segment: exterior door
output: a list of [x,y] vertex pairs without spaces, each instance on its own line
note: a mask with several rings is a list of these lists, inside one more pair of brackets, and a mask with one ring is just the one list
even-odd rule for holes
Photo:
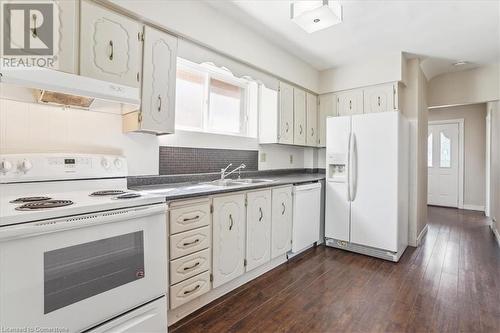
[[245,253],[245,194],[237,194],[235,195],[217,197],[213,199],[213,205],[214,209],[213,216],[213,287],[215,288],[243,274],[245,269],[244,265]]
[[280,130],[279,143],[288,144],[293,144],[294,137],[293,134],[294,103],[294,91],[293,87],[287,84],[280,82],[279,98],[280,126],[279,125]]
[[316,147],[318,143],[317,140],[317,135],[318,111],[317,104],[318,100],[316,96],[311,94],[307,93],[307,120],[306,118],[307,127],[306,136],[307,134],[306,145]]
[[297,145],[305,145],[306,143],[306,92],[300,89],[294,88],[294,139],[293,143]]
[[248,205],[247,208],[247,230],[246,253],[247,265],[245,270],[249,271],[257,267],[270,261],[271,249],[271,190],[262,190],[264,191],[251,192],[247,194]]
[[149,60],[144,62],[143,68],[144,78],[143,76],[142,103],[141,107],[142,119],[141,129],[161,133],[173,133],[175,125],[175,102],[177,38],[167,34],[146,26],[145,30],[144,53],[144,58]]
[[134,87],[139,87],[140,83],[140,65],[141,61],[140,56],[141,52],[140,33],[142,29],[139,23],[133,20],[108,10],[94,3],[87,1],[81,1],[80,51],[80,74],[84,76]]
[[428,136],[428,204],[433,205],[451,207],[458,207],[459,203],[459,123],[447,123],[445,124],[433,124],[429,125]]
[[292,187],[276,188],[272,190],[272,228],[271,233],[272,237],[271,246],[271,257],[274,258],[287,252],[291,249],[292,214]]

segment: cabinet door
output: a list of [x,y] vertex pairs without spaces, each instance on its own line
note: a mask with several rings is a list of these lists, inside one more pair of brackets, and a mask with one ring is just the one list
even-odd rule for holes
[[307,109],[306,107],[307,114],[306,125],[307,123],[306,138],[306,144],[309,146],[317,146],[318,142],[317,141],[317,130],[318,110],[317,106],[318,102],[317,96],[307,93]]
[[80,49],[80,73],[81,75],[134,87],[139,87],[141,45],[140,40],[140,35],[141,27],[138,22],[113,12],[88,1],[81,1]]
[[295,88],[294,89],[294,144],[301,145],[306,145],[306,95],[305,91]]
[[280,82],[279,99],[280,116],[279,117],[279,126],[280,130],[279,143],[289,144],[293,144],[294,138],[293,134],[294,128],[293,129],[294,107],[294,91],[293,87],[287,84]]
[[234,195],[213,198],[213,205],[214,209],[213,216],[213,284],[214,288],[219,286],[243,274],[244,272],[245,246],[245,194],[237,194]]
[[326,118],[333,116],[337,116],[337,95],[330,93],[332,94],[319,95],[319,108],[318,131],[318,147],[326,147]]
[[272,229],[271,233],[272,237],[271,246],[271,257],[274,258],[287,252],[291,249],[292,216],[292,187],[285,187],[285,188],[272,189]]
[[343,116],[357,114],[363,114],[363,90],[352,90],[341,93],[339,93],[337,97],[337,108],[339,116]]
[[249,271],[257,267],[270,261],[271,249],[271,190],[262,190],[264,191],[251,192],[247,194],[248,205],[247,208],[247,220],[246,255],[247,263],[246,270]]
[[395,90],[393,84],[388,84],[386,85],[381,85],[368,88],[364,89],[364,113],[382,112],[389,111],[393,111],[395,108]]
[[143,78],[142,87],[142,99],[141,112],[142,116],[141,129],[146,131],[150,131],[160,133],[173,133],[175,125],[175,99],[177,38],[167,34],[146,26],[145,28]]

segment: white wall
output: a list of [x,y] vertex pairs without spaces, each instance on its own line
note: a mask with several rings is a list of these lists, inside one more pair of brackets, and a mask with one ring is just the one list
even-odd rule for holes
[[496,220],[496,229],[500,232],[500,100],[492,103],[488,103],[487,107],[490,111],[492,116],[491,121],[491,177],[490,181],[491,201],[491,210],[490,214],[493,219]]
[[201,1],[187,0],[171,0],[167,1],[149,0],[109,0],[127,11],[132,12],[174,33],[185,36],[211,48],[250,64],[316,92],[318,91],[318,71],[308,64],[278,47],[274,44],[231,18],[221,14]]
[[428,90],[428,102],[430,107],[468,104],[483,103],[500,99],[500,64],[494,64],[464,71],[448,73],[437,76],[429,81]]
[[409,244],[413,246],[417,246],[417,237],[424,229],[427,223],[427,130],[428,114],[426,100],[427,81],[420,67],[419,59],[411,59],[407,61],[407,84],[402,91],[403,97],[402,110],[403,114],[407,117],[410,123],[410,177],[409,184],[410,189],[409,198],[410,202],[409,207]]
[[337,68],[330,69],[320,72],[319,81],[319,90],[320,94],[338,91],[389,82],[394,82],[403,80],[403,76],[406,69],[402,62],[404,58],[400,52],[392,55],[381,58],[372,58],[367,55],[365,62]]
[[134,175],[149,175],[158,173],[158,163],[159,155],[158,140],[156,136],[140,134],[122,134],[122,115],[92,112],[85,110],[73,109],[12,101],[0,99],[0,153],[68,152],[118,154],[126,156],[129,164],[129,174]]
[[486,169],[486,104],[475,104],[473,105],[459,106],[435,109],[429,111],[429,121],[457,119],[464,119],[464,162],[465,166],[464,193],[464,205],[469,206],[473,206],[479,209],[485,206],[486,188],[486,177],[485,173]]

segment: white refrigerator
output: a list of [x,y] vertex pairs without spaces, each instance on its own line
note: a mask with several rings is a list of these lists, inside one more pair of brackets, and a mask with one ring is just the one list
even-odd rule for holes
[[325,236],[327,245],[397,262],[407,246],[408,232],[408,215],[409,193],[408,184],[409,162],[409,123],[397,110],[393,112],[374,113],[327,118],[326,171]]

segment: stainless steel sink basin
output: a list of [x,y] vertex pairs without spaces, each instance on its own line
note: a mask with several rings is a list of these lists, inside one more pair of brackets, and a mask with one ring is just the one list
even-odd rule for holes
[[220,186],[224,187],[233,186],[241,186],[242,184],[235,181],[236,180],[230,179],[226,179],[222,180],[219,179],[215,180],[214,181],[201,183],[201,184],[210,185]]
[[234,180],[235,182],[243,184],[256,184],[273,182],[275,180],[265,179],[253,179],[247,178],[249,179],[238,179]]

